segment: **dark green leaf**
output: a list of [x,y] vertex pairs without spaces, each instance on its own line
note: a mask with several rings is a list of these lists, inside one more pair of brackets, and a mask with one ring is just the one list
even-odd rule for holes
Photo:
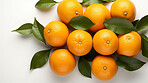
[[72,18],[70,22],[69,23],[73,28],[81,30],[86,30],[93,26],[94,24],[90,19],[84,16],[77,16],[79,17]]
[[148,29],[148,15],[144,17],[138,22],[137,27],[138,32],[139,31],[143,31]]
[[32,29],[33,35],[39,40],[45,43],[44,35],[43,34],[44,28],[36,19],[35,17],[34,22]]
[[148,37],[147,37],[143,34],[141,34],[141,41],[142,45],[141,43],[142,47],[142,55],[148,58]]
[[12,31],[13,32],[17,32],[23,35],[28,35],[32,33],[32,28],[33,24],[29,23],[25,23],[27,24],[24,24],[17,29]]
[[84,1],[80,4],[85,5],[89,5],[97,3],[100,4],[104,4],[108,2],[101,0],[82,0]]
[[47,50],[45,50],[37,52],[33,57],[31,61],[30,70],[38,68],[40,68],[46,64],[49,58],[50,51],[51,49]]
[[135,20],[135,21],[131,23],[134,25],[132,26],[137,27],[137,23],[138,25],[139,20]]
[[109,2],[113,2],[117,0],[101,0],[104,1]]
[[82,57],[80,57],[78,64],[78,68],[80,73],[84,76],[91,78],[91,69],[90,65],[86,59]]
[[92,48],[92,49],[89,53],[84,56],[81,57],[83,57],[89,61],[93,61],[94,58],[98,55],[100,54],[98,53],[93,49],[95,48]]
[[119,17],[115,18],[112,18],[108,20],[105,21],[104,24],[106,27],[107,28],[114,32],[118,34],[124,34],[128,33],[132,31],[135,31],[135,28],[131,22],[123,18]]
[[122,67],[127,70],[129,71],[133,71],[138,69],[142,67],[145,63],[146,62],[143,62],[135,58],[131,57],[130,57],[119,55],[117,58],[116,62],[118,66]]
[[111,56],[116,60],[117,60],[118,55],[116,51],[115,54],[114,52]]
[[35,6],[36,8],[47,9],[45,8],[50,8],[56,4],[56,3],[58,3],[53,0],[41,0],[37,2]]

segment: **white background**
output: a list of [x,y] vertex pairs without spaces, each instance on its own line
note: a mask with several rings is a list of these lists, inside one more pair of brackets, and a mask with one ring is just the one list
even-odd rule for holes
[[[39,22],[45,26],[50,22],[54,20],[59,20],[58,16],[56,11],[57,5],[52,8],[48,11],[40,11],[34,7],[35,3],[39,0],[1,0],[0,3],[0,36],[1,34],[0,41],[0,83],[148,83],[148,64],[145,64],[142,68],[138,70],[133,72],[129,72],[119,67],[118,71],[115,77],[112,79],[108,81],[102,81],[97,79],[93,76],[92,75],[92,79],[84,77],[79,73],[77,65],[76,67],[72,73],[66,76],[59,76],[53,73],[50,68],[48,63],[43,67],[39,69],[36,69],[32,71],[29,70],[31,60],[34,54],[35,53],[41,50],[47,49],[44,45],[44,44],[39,41],[31,35],[29,36],[23,36],[17,33],[11,31],[18,28],[20,26],[25,23],[32,23],[34,19],[35,16]],[[148,15],[148,0],[132,0],[136,7],[137,11],[136,19],[140,19],[142,17],[146,15]],[[144,58],[140,53],[137,57],[142,60],[148,62],[148,59]],[[110,8],[111,3],[106,6]]]

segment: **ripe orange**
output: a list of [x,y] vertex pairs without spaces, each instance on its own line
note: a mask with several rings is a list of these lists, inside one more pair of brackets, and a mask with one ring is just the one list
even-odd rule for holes
[[99,31],[94,35],[93,40],[93,46],[96,51],[102,55],[108,55],[112,54],[117,50],[118,46],[118,38],[115,33],[110,30],[106,29],[103,29]]
[[131,56],[129,57],[138,55],[141,50],[141,37],[137,32],[133,31],[127,34],[117,36],[119,37],[119,46],[117,50],[117,53],[120,55]]
[[131,22],[133,22],[134,18],[135,20],[136,13],[136,9],[133,3],[129,0],[118,0],[114,2],[111,7],[111,16],[114,17],[121,17],[126,19],[130,21]]
[[76,61],[74,56],[66,49],[59,49],[55,51],[51,54],[51,55],[49,59],[50,68],[51,68],[53,72],[59,75],[66,75],[72,72],[74,69],[76,65]]
[[101,4],[93,4],[89,6],[88,6],[85,11],[84,14],[84,16],[88,17],[94,24],[95,22],[95,25],[88,29],[91,30],[89,31],[95,32],[101,29],[105,28],[104,24],[103,24],[105,20],[112,18],[111,17],[109,10],[103,5]]
[[112,57],[108,56],[100,56],[100,55],[96,57],[95,58],[92,62],[91,67],[92,72],[95,77],[101,80],[107,81],[108,80],[109,80],[114,77],[117,72],[118,68],[118,66],[117,66],[115,61]]
[[67,38],[69,34],[69,31],[66,25],[63,23],[59,21],[53,21],[48,24],[47,25],[44,29],[44,37],[48,44],[52,46],[57,47],[63,46],[66,42]]
[[76,30],[71,33],[70,34],[68,37],[67,42],[68,49],[74,54],[78,56],[82,56],[85,55],[91,51],[92,45],[92,39],[91,35],[87,32],[82,30]]
[[76,0],[64,0],[58,5],[57,10],[58,15],[62,22],[63,21],[65,23],[69,23],[71,19],[78,16],[82,16],[83,14],[83,9],[81,4]]

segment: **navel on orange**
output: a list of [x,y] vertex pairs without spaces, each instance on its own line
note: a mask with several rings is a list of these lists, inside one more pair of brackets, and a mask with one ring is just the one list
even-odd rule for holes
[[101,80],[105,80],[104,81],[112,79],[116,74],[118,69],[118,66],[117,66],[115,61],[112,57],[108,56],[101,56],[99,55],[96,57],[95,58],[92,62],[91,67],[92,72],[95,77]]
[[87,32],[82,30],[76,30],[71,33],[70,34],[68,37],[67,42],[68,49],[74,54],[78,56],[82,56],[85,55],[91,51],[92,45],[92,39],[91,35]]
[[96,51],[102,55],[111,55],[112,54],[117,50],[118,46],[118,38],[115,33],[110,30],[106,29],[103,29],[99,31],[94,35],[93,40],[93,46]]
[[126,19],[130,21],[131,22],[133,22],[134,18],[135,20],[136,13],[136,9],[133,3],[129,0],[117,0],[112,4],[111,8],[110,12],[111,10],[111,16],[114,17],[121,17]]
[[59,75],[66,75],[72,72],[74,69],[76,65],[76,61],[74,56],[66,49],[59,49],[55,51],[50,55],[49,61],[50,67],[53,72]]
[[63,23],[59,21],[53,21],[48,24],[47,25],[44,29],[44,37],[48,44],[54,47],[58,47],[62,46],[66,43],[68,35],[69,35],[69,31],[66,25]]
[[133,31],[127,34],[121,35],[118,36],[119,40],[119,46],[117,50],[117,53],[120,55],[130,56],[130,57],[138,55],[141,50],[141,37],[137,32]]
[[64,0],[58,5],[57,10],[58,15],[62,22],[63,21],[65,23],[69,23],[71,19],[78,16],[82,16],[83,14],[83,9],[81,4],[76,0]]
[[93,4],[89,6],[88,6],[85,11],[84,14],[84,16],[88,17],[94,24],[95,22],[95,25],[88,29],[91,30],[89,31],[95,32],[101,29],[105,28],[104,24],[103,24],[105,20],[107,20],[111,18],[110,12],[109,11],[104,5],[100,4]]

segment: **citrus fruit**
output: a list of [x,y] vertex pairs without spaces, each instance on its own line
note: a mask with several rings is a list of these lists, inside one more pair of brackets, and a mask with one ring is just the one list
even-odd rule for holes
[[121,35],[118,36],[119,40],[119,46],[117,50],[117,53],[120,55],[131,56],[129,57],[138,55],[141,50],[141,37],[137,32],[133,31],[127,34]]
[[83,9],[81,4],[76,0],[64,0],[58,5],[57,10],[58,15],[62,22],[63,21],[65,23],[69,23],[69,21],[73,18],[78,16],[82,16],[83,14]]
[[96,57],[95,58],[92,62],[91,67],[92,72],[95,77],[101,80],[102,80],[106,81],[111,79],[116,75],[118,68],[118,66],[117,66],[115,61],[112,57],[108,56],[101,56],[99,55]]
[[112,18],[111,17],[109,10],[103,5],[101,4],[93,4],[89,6],[88,6],[85,11],[84,14],[84,16],[88,17],[94,24],[95,22],[95,25],[88,29],[91,30],[89,31],[95,32],[101,29],[105,28],[104,24],[103,24],[105,20]]
[[57,49],[59,50],[55,50],[51,55],[49,59],[49,62],[51,70],[55,73],[59,75],[66,75],[72,72],[74,69],[76,65],[76,61],[74,56],[66,49]]
[[67,38],[69,34],[69,31],[66,25],[63,23],[59,21],[53,21],[48,24],[47,25],[44,29],[44,37],[48,44],[54,47],[58,47],[63,46],[66,42]]
[[115,1],[112,5],[111,8],[110,12],[111,10],[111,16],[114,17],[121,17],[126,19],[130,21],[131,22],[133,22],[134,18],[135,20],[136,13],[136,9],[133,3],[129,0],[119,0]]
[[118,46],[118,38],[115,33],[110,30],[106,29],[103,29],[99,31],[94,35],[93,40],[93,46],[96,51],[102,55],[108,55],[112,54],[117,50]]
[[85,55],[91,51],[92,45],[92,39],[91,35],[87,32],[82,30],[76,30],[71,33],[70,34],[68,37],[67,42],[68,49],[74,54],[78,56],[82,56]]

